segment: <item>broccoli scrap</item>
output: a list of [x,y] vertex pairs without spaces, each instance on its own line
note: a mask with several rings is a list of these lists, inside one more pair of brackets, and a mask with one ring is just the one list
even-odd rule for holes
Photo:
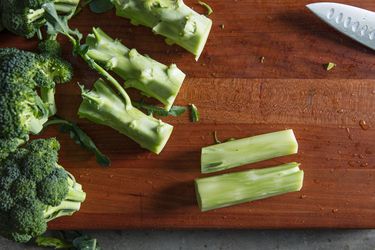
[[72,17],[79,3],[79,0],[24,0],[20,1],[10,0],[1,0],[0,6],[1,18],[3,27],[8,30],[15,34],[23,36],[27,38],[31,38],[35,36],[35,34],[39,32],[40,28],[46,24],[45,15],[45,11],[42,7],[43,4],[48,3],[53,3],[54,7],[59,14],[68,18]]

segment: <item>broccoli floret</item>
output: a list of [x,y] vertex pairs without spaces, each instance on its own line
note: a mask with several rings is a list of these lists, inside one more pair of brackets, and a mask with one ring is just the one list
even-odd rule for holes
[[[80,209],[81,204],[85,199],[86,194],[82,191],[82,186],[76,182],[73,176],[57,163],[57,154],[60,147],[56,139],[52,138],[50,139],[40,139],[29,142],[25,147],[19,148],[5,159],[0,162],[0,184],[2,188],[0,192],[0,233],[1,235],[17,242],[27,242],[32,238],[43,234],[47,228],[47,222],[59,217],[64,216],[71,215]],[[40,174],[46,169],[48,169],[49,174]]]
[[61,56],[61,46],[59,42],[54,39],[50,39],[46,40],[39,42],[38,47],[39,52],[42,54],[48,54],[54,56]]
[[2,23],[5,28],[15,34],[23,36],[27,38],[32,38],[39,30],[42,26],[46,24],[45,16],[45,12],[42,6],[46,3],[53,3],[54,7],[59,14],[68,18],[73,16],[77,7],[79,3],[79,0],[24,0],[20,1],[10,0],[2,0],[1,7],[1,13]]
[[38,134],[42,129],[44,124],[48,119],[48,117],[56,113],[56,108],[54,95],[56,83],[64,83],[70,81],[72,77],[72,69],[70,65],[58,57],[44,54],[40,55],[15,49],[0,49],[0,87],[2,94],[0,97],[0,123],[0,159],[5,158],[8,154],[16,149],[20,145],[26,142],[29,138],[29,133]]

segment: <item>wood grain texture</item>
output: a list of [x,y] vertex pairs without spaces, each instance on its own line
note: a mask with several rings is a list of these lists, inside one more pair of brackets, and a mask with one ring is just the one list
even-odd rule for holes
[[[132,26],[127,20],[115,17],[113,13],[95,15],[86,10],[74,19],[71,25],[86,33],[94,26],[101,27],[112,36],[120,38],[129,47],[133,47],[166,64],[175,63],[188,75],[177,101],[181,105],[195,103],[199,108],[201,115],[201,123],[190,124],[188,114],[178,118],[168,118],[164,120],[176,126],[170,141],[161,155],[157,156],[143,150],[129,139],[108,128],[78,119],[76,113],[80,101],[79,90],[75,84],[59,86],[57,92],[59,114],[76,122],[91,135],[98,145],[112,160],[111,168],[102,168],[97,165],[93,156],[77,146],[65,135],[59,133],[56,128],[49,128],[42,137],[57,136],[62,144],[60,162],[72,172],[83,185],[88,196],[80,212],[72,217],[59,219],[50,223],[50,229],[87,229],[170,228],[174,229],[193,228],[375,228],[375,114],[375,53],[339,34],[326,26],[304,8],[309,1],[276,0],[240,1],[208,1],[215,11],[212,17],[214,26],[206,48],[199,62],[195,62],[193,56],[175,46],[167,46],[161,37],[155,36],[146,28]],[[214,143],[212,132],[216,130],[221,139],[234,137],[239,138],[279,130],[285,128],[294,128],[300,147],[300,154],[242,167],[237,170],[274,165],[291,161],[299,161],[305,173],[305,183],[302,191],[268,199],[203,213],[199,211],[195,199],[193,180],[200,176],[200,148]],[[76,70],[74,80],[90,86],[98,76],[79,59],[71,55],[70,46],[65,39],[61,39],[64,45],[64,57],[71,61]],[[4,32],[0,35],[0,47],[35,48],[36,40],[28,41]],[[375,11],[375,3],[369,0],[357,1],[341,1]],[[325,71],[322,64],[334,61],[338,66],[330,72]],[[198,11],[205,11],[194,1],[186,1]],[[359,124],[362,119],[370,126],[366,131]],[[260,57],[265,57],[264,63],[260,63]]]

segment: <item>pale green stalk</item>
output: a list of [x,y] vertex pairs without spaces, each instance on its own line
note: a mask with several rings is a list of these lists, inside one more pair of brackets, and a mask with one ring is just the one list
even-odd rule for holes
[[195,184],[197,200],[201,211],[205,211],[230,206],[242,203],[266,198],[287,193],[301,190],[303,183],[304,172],[299,169],[299,163],[289,163],[280,166],[261,169],[250,170],[246,171],[227,174],[198,179],[195,180]]
[[298,144],[292,129],[260,135],[231,141],[202,148],[201,157],[201,173],[209,173],[224,170],[235,167],[283,156],[294,154],[298,152]]

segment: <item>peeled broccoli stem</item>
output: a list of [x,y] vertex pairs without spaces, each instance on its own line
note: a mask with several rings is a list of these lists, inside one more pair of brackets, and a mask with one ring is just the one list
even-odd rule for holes
[[209,35],[212,25],[212,21],[208,18],[196,12],[190,8],[181,0],[166,1],[156,0],[151,1],[139,0],[112,0],[112,2],[115,6],[117,15],[122,17],[129,18],[134,25],[143,25],[152,28],[153,32],[166,37],[166,42],[169,44],[177,44],[195,55],[197,60],[202,52]]
[[235,167],[283,156],[294,154],[298,152],[298,144],[292,129],[245,138],[231,141],[202,148],[201,157],[201,173],[209,173],[224,170]]
[[149,57],[141,55],[134,49],[129,49],[123,45],[120,41],[112,39],[104,31],[99,28],[93,28],[93,32],[87,36],[86,44],[90,47],[86,54],[95,61],[106,68],[113,71],[125,80],[125,87],[132,87],[142,91],[146,95],[155,98],[165,105],[165,110],[170,110],[177,96],[186,75],[173,64],[169,66],[169,67],[154,60]]
[[129,103],[125,103],[101,78],[94,85],[93,90],[89,91],[82,88],[82,93],[83,101],[80,106],[78,113],[81,118],[86,118],[96,123],[108,126],[129,137],[136,142],[142,147],[151,151],[157,154],[161,152],[168,140],[174,127],[172,126],[154,118],[154,117],[146,115]]
[[[52,206],[47,207],[44,212],[44,218],[45,218],[47,222],[63,216],[69,216],[80,210],[81,204],[86,198],[86,193],[82,191],[82,186],[78,183],[77,183],[72,175],[68,172],[68,176],[69,190],[67,195],[60,205],[52,207]],[[57,166],[60,167],[62,166]]]
[[266,198],[287,193],[301,190],[303,184],[304,172],[299,169],[299,164],[294,162],[279,166],[261,169],[250,170],[246,171],[227,174],[198,179],[195,180],[195,185],[197,200],[201,211],[205,211],[230,206],[242,203]]

